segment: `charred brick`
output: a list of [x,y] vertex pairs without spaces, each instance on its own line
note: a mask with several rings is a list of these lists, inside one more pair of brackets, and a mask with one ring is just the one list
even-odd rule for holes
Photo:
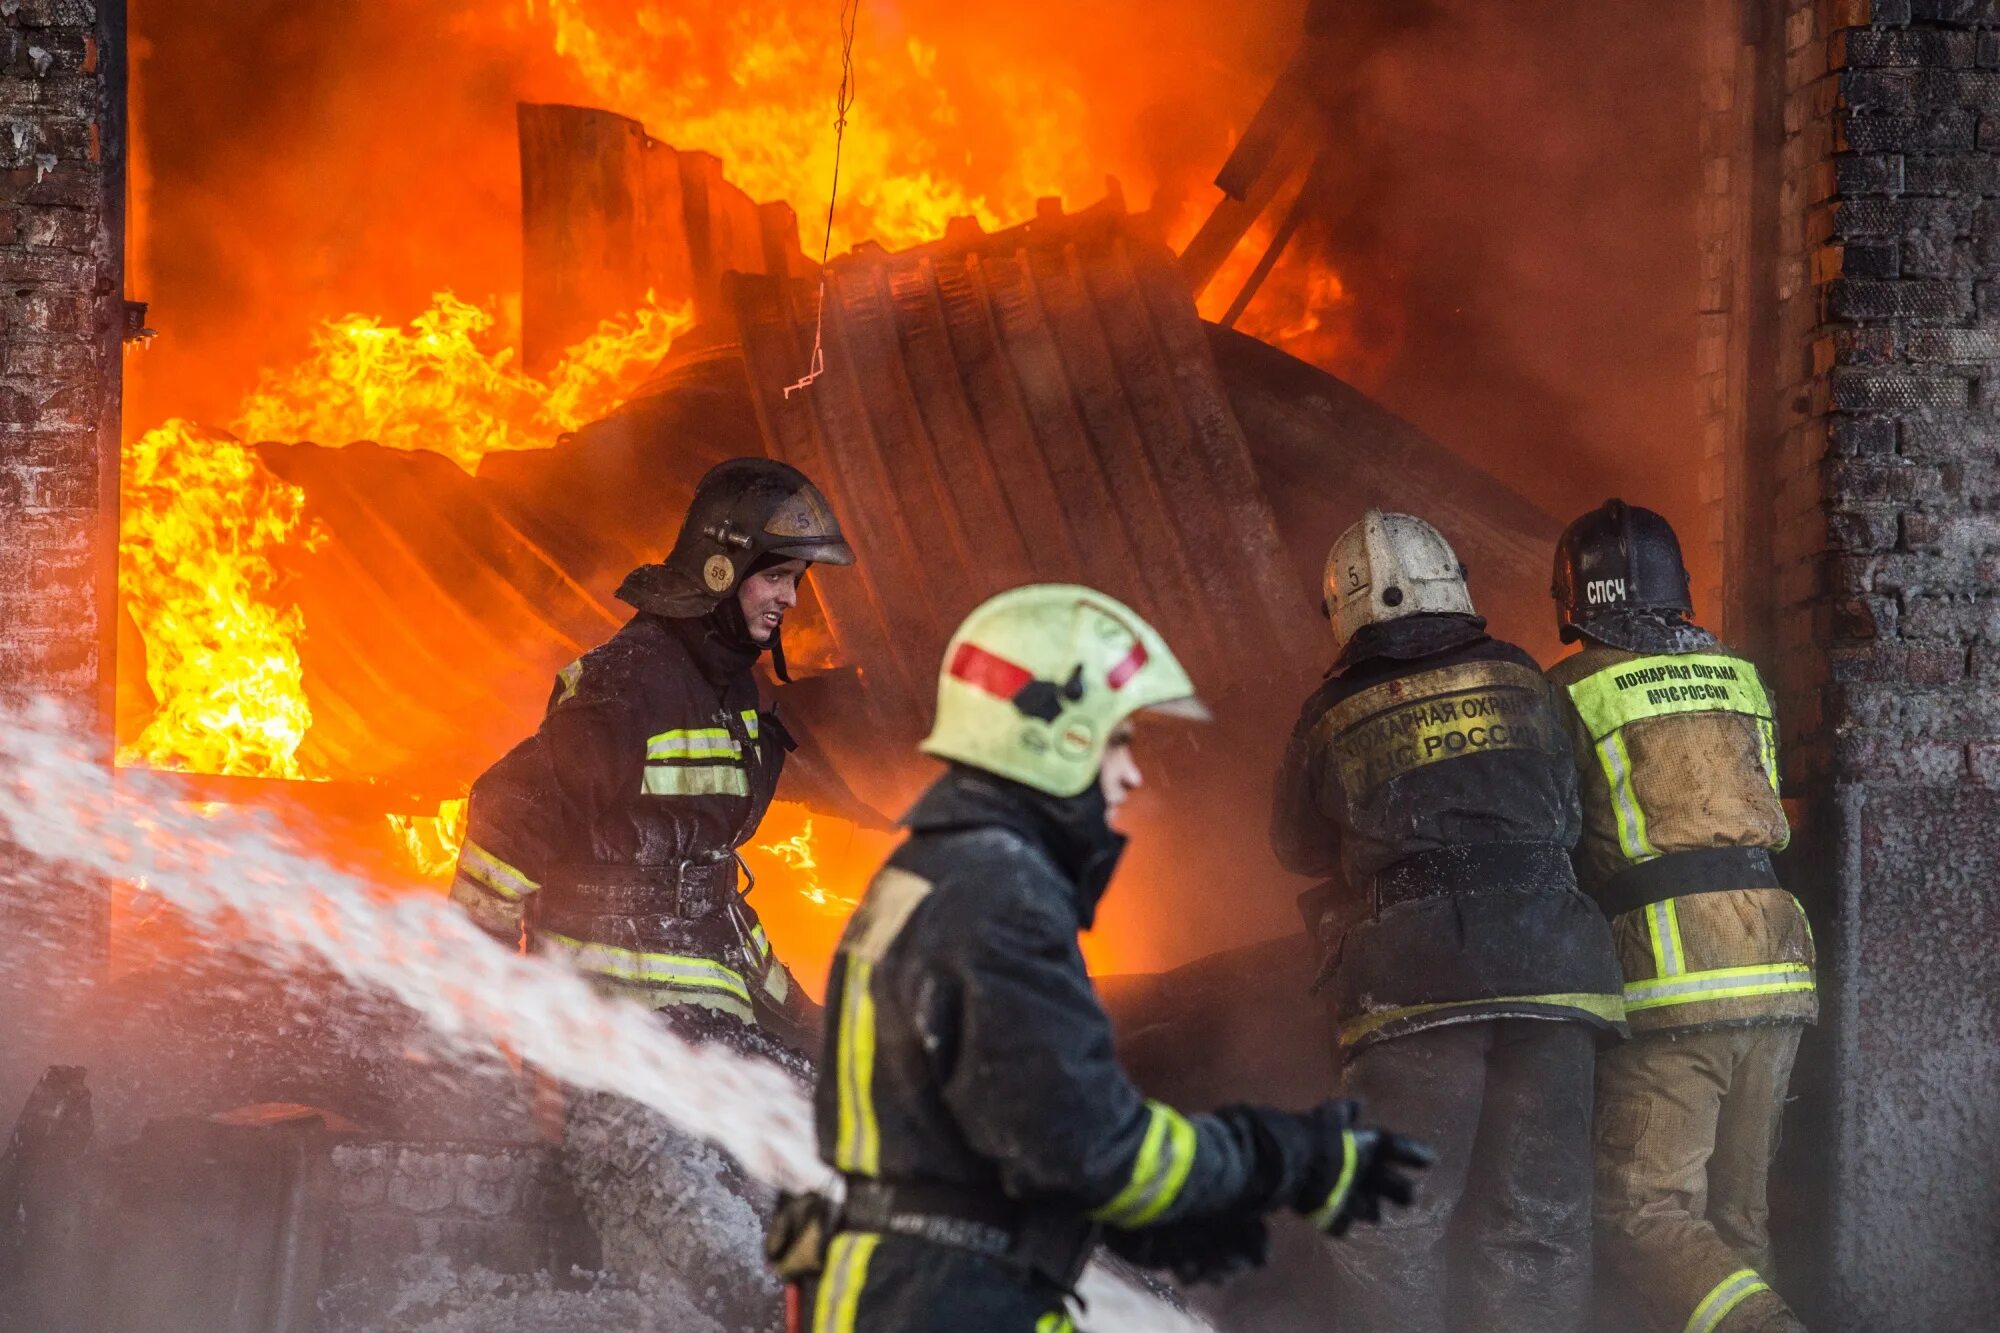
[[1969,151],[1979,140],[1982,125],[1975,113],[1965,110],[1953,110],[1932,116],[1911,116],[1848,114],[1839,123],[1841,148],[1858,153]]
[[1837,417],[1829,424],[1829,445],[1835,453],[1847,456],[1893,454],[1897,449],[1897,427],[1894,419],[1886,416]]
[[[2000,0],[1911,0],[1908,10],[1909,18],[1919,21],[1966,25],[2000,23]],[[1969,36],[1972,34],[1948,34],[1958,36]],[[1877,21],[1883,21],[1878,12]]]
[[[1902,156],[1894,154],[1851,154],[1835,158],[1833,188],[1842,195],[1899,194],[1905,189],[1905,162]],[[1914,191],[1918,193],[1958,193],[1958,190],[1925,189]],[[1937,173],[1932,172],[1928,178],[1935,180]]]
[[1956,68],[1972,66],[1976,55],[1976,42],[1973,33],[1937,29],[1872,27],[1848,29],[1836,34],[1829,52],[1829,64],[1836,68],[1918,67],[1927,68]]
[[1890,412],[1967,406],[1969,398],[1969,380],[1957,376],[1941,375],[1922,376],[1844,369],[1835,371],[1832,383],[1833,404],[1836,410],[1852,412]]
[[1973,304],[1967,285],[1958,281],[1931,278],[1903,279],[1844,278],[1831,284],[1829,291],[1829,314],[1838,319],[1878,320],[1904,319],[1938,321],[1955,320],[1971,312]]

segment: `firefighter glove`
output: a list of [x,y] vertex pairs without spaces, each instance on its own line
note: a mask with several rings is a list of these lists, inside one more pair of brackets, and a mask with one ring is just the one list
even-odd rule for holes
[[1325,1102],[1307,1115],[1326,1151],[1304,1194],[1293,1203],[1321,1232],[1339,1237],[1356,1221],[1379,1222],[1384,1201],[1405,1207],[1415,1200],[1416,1174],[1434,1163],[1435,1152],[1419,1141],[1376,1127],[1359,1124],[1360,1104],[1349,1099]]

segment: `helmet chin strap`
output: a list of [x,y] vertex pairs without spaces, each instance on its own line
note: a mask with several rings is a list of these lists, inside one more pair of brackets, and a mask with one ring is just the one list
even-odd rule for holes
[[773,673],[777,680],[783,683],[791,683],[782,642],[782,626],[773,630],[767,646],[770,656]]

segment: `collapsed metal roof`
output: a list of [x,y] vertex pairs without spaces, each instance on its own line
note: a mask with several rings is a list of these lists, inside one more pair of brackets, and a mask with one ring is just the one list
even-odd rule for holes
[[1116,595],[1165,627],[1199,685],[1213,689],[1265,675],[1307,648],[1314,620],[1307,593],[1290,570],[1275,518],[1173,254],[1110,201],[1071,217],[1055,212],[992,236],[966,226],[936,244],[894,254],[867,246],[830,264],[824,273],[824,375],[788,396],[812,352],[820,286],[809,280],[733,274],[725,284],[769,450],[821,481],[861,555],[852,576],[827,580],[817,589],[843,657],[865,665],[874,709],[906,717],[927,715],[936,663],[956,622],[981,599],[1026,581],[1085,582]]

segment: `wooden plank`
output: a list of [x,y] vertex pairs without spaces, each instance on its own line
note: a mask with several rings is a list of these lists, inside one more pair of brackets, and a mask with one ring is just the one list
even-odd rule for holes
[[966,403],[1023,547],[1033,581],[1078,581],[1085,567],[1084,552],[1035,432],[994,320],[981,257],[973,252],[931,266],[933,294],[950,337],[953,358]]
[[[976,536],[974,567],[980,597],[1036,579],[1020,528],[961,380],[944,308],[939,299],[936,275],[940,261],[926,256],[913,266],[899,266],[886,275],[897,320],[897,337],[903,352],[903,373],[923,423],[939,485],[955,511],[961,528]],[[941,262],[962,267],[963,260],[947,257]]]
[[680,197],[693,277],[693,293],[697,322],[709,322],[722,312],[721,281],[725,272],[757,273],[766,270],[765,224],[751,196],[726,180],[720,159],[703,151],[678,152]]
[[1081,276],[1077,246],[1038,247],[1031,260],[1035,294],[1058,344],[1075,411],[1105,479],[1106,488],[1141,562],[1133,587],[1146,590],[1133,604],[1150,619],[1175,614],[1177,651],[1188,654],[1190,663],[1204,660],[1218,666],[1221,646],[1210,632],[1204,588],[1160,485],[1151,454],[1132,413],[1114,357],[1100,327],[1092,297]]
[[517,112],[521,160],[523,243],[523,366],[530,374],[546,372],[564,351],[606,319],[638,308],[649,290],[668,305],[693,298],[695,291],[673,150],[649,138],[638,121],[591,108],[522,103]]
[[809,337],[819,284],[740,275],[725,277],[724,296],[737,313],[758,419],[773,456],[800,469],[827,493],[857,555],[856,565],[815,582],[815,590],[842,660],[869,668],[867,701],[881,726],[906,729],[914,716],[928,716],[929,679],[920,691],[892,644],[886,605],[896,591],[885,584],[870,555],[878,540],[890,543],[873,508],[856,509],[856,490],[822,432],[813,395],[820,384],[787,398],[783,389],[804,373],[810,352]]
[[1238,537],[1237,553],[1256,582],[1257,600],[1271,620],[1274,636],[1287,652],[1306,651],[1316,642],[1311,601],[1290,570],[1271,505],[1265,496],[1241,428],[1230,405],[1215,364],[1206,329],[1170,266],[1133,259],[1133,247],[1120,239],[1113,247],[1151,316],[1149,321],[1194,433],[1195,455],[1202,460],[1220,505]]
[[1153,601],[1140,554],[1113,499],[1108,479],[1078,415],[1058,343],[1037,299],[1028,251],[1024,246],[1005,256],[983,256],[978,270],[985,284],[988,304],[1021,406],[1032,429],[1030,445],[1044,457],[1070,532],[1077,545],[1082,567],[1072,576],[1137,605]]
[[855,382],[870,388],[859,397],[891,491],[882,498],[896,502],[915,544],[916,565],[904,578],[909,586],[922,588],[933,613],[932,636],[926,645],[909,645],[915,652],[940,654],[957,623],[981,598],[979,536],[968,528],[938,464],[939,445],[928,433],[906,370],[907,356],[894,295],[887,278],[891,265],[880,261],[838,266],[842,329],[856,369]]
[[[1195,575],[1200,587],[1199,616],[1223,656],[1255,658],[1275,647],[1258,596],[1258,587],[1245,568],[1228,498],[1215,490],[1189,414],[1181,401],[1173,369],[1154,331],[1151,314],[1123,252],[1107,244],[1096,251],[1078,278],[1088,284],[1099,329],[1119,370],[1123,389],[1158,482],[1162,506],[1196,560]],[[1144,261],[1170,268],[1171,260],[1165,251],[1149,252]]]

